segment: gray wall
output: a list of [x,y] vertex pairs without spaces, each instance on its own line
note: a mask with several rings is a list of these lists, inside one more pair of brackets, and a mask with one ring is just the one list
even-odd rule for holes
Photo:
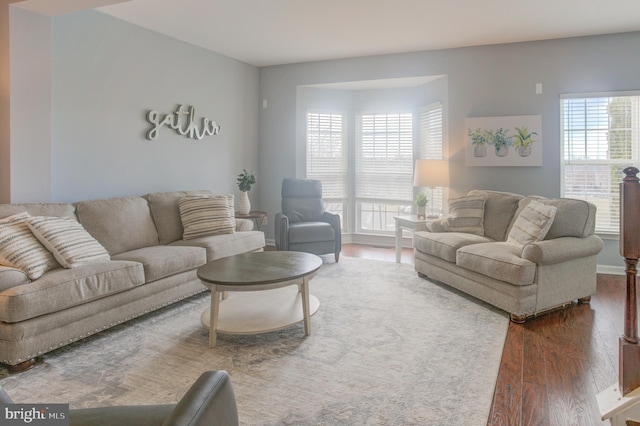
[[[51,48],[50,100],[51,122],[48,131],[33,138],[12,139],[12,146],[18,143],[23,147],[12,159],[12,170],[27,163],[37,148],[50,146],[48,179],[38,180],[42,188],[37,188],[24,172],[12,180],[12,201],[56,201],[71,202],[84,199],[143,194],[147,192],[202,188],[219,193],[239,193],[234,179],[243,168],[258,170],[258,68],[133,25],[94,11],[83,11],[50,19]],[[164,114],[174,111],[179,104],[194,106],[196,120],[206,117],[215,121],[222,127],[221,134],[197,140],[189,139],[167,128],[162,128],[156,141],[147,140],[144,135],[150,126],[144,116],[151,108]],[[32,96],[15,100],[24,103],[24,111],[46,102],[46,97]],[[24,112],[11,130],[13,135],[33,124]],[[12,62],[22,63],[24,52],[12,52]],[[33,73],[33,83],[41,84],[41,79]],[[34,46],[25,55],[33,57]],[[49,186],[50,196],[47,200],[45,186]],[[250,194],[253,199],[259,187]],[[29,78],[19,84],[29,84]]]
[[[451,194],[464,193],[473,187],[547,196],[560,196],[559,97],[560,93],[610,91],[640,89],[640,33],[623,34],[410,53],[267,67],[260,69],[260,99],[268,100],[268,108],[260,110],[260,139],[259,144],[261,179],[267,183],[260,192],[260,205],[272,217],[279,210],[281,181],[284,177],[301,176],[298,153],[304,149],[304,140],[296,130],[297,86],[304,85],[434,75],[448,75],[448,109],[449,155],[451,163]],[[542,115],[543,135],[543,167],[466,167],[464,158],[465,118],[504,115]],[[617,250],[617,240],[608,240],[598,262],[602,265],[623,266]],[[543,83],[543,94],[535,95],[535,83]],[[267,238],[273,238],[273,230],[271,226],[267,231]]]

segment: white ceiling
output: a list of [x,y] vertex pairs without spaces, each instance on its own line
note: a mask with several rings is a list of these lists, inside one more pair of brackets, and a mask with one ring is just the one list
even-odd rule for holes
[[[28,0],[25,4],[78,3],[116,3],[96,9],[115,17],[257,66],[262,66],[330,59],[448,48],[635,31],[640,31],[640,0],[319,0],[55,0]],[[41,13],[55,15],[50,11]]]

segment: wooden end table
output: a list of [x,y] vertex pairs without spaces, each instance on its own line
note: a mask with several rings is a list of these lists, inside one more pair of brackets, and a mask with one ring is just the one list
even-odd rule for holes
[[[211,307],[203,312],[201,318],[203,325],[208,326],[210,331],[209,347],[215,347],[217,333],[238,334],[253,334],[274,331],[304,321],[305,335],[310,335],[310,317],[319,309],[319,300],[314,296],[309,294],[309,282],[322,265],[322,258],[309,253],[282,251],[267,251],[242,254],[211,261],[197,270],[197,274],[202,283],[211,290]],[[221,301],[221,294],[228,291],[244,293],[234,294]],[[290,291],[282,288],[297,285],[297,291]],[[274,290],[271,292],[259,292],[263,290]]]
[[257,230],[260,230],[263,220],[267,217],[267,213],[263,211],[251,211],[247,214],[241,214],[237,213],[235,214],[235,218],[247,219],[250,219],[254,221]]

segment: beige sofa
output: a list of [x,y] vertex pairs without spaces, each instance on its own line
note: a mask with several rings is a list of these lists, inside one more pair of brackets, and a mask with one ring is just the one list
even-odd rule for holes
[[264,233],[252,230],[253,221],[236,219],[236,232],[182,240],[183,231],[178,203],[180,199],[188,195],[212,195],[207,191],[153,193],[139,197],[125,197],[84,201],[73,204],[0,204],[0,219],[24,211],[34,216],[52,216],[75,218],[107,251],[112,259],[69,269],[57,267],[32,282],[23,271],[0,265],[0,361],[16,371],[30,367],[37,356],[198,293],[206,289],[196,276],[196,269],[208,261],[231,255],[262,250],[265,245]]
[[[483,232],[479,235],[462,232],[448,232],[446,219],[427,222],[427,231],[415,232],[413,242],[415,261],[415,269],[420,275],[446,284],[510,313],[512,321],[522,323],[526,318],[569,303],[573,301],[588,302],[596,290],[596,277],[597,255],[603,247],[601,239],[594,234],[596,208],[592,203],[573,199],[548,199],[501,192],[474,190],[466,196],[484,198],[484,208],[482,219]],[[532,200],[556,207],[555,216],[543,240],[531,242],[521,247],[507,241],[513,226],[520,214]]]

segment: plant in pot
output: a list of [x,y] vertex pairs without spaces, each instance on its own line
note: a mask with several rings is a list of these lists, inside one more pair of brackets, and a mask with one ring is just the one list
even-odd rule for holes
[[487,131],[478,128],[474,131],[468,128],[468,134],[471,139],[472,144],[474,147],[474,157],[486,157],[486,151],[485,144],[489,143],[487,136]]
[[521,157],[526,157],[530,155],[532,147],[533,141],[534,143],[533,137],[534,135],[538,136],[536,132],[529,132],[526,126],[520,128],[516,127],[516,134],[512,136],[513,145],[516,149],[518,153]]
[[427,195],[422,192],[419,192],[414,200],[414,204],[418,207],[418,210],[417,215],[419,219],[424,219],[426,216],[426,206],[428,203]]
[[245,168],[243,172],[238,175],[237,180],[238,187],[241,192],[241,196],[238,200],[238,204],[236,207],[236,213],[244,215],[249,214],[251,207],[249,198],[248,193],[253,185],[257,182],[255,174],[255,171],[248,172]]
[[489,131],[491,138],[492,143],[494,146],[496,155],[499,157],[505,157],[509,153],[508,149],[513,143],[511,137],[507,135],[508,129],[500,128],[495,131]]

